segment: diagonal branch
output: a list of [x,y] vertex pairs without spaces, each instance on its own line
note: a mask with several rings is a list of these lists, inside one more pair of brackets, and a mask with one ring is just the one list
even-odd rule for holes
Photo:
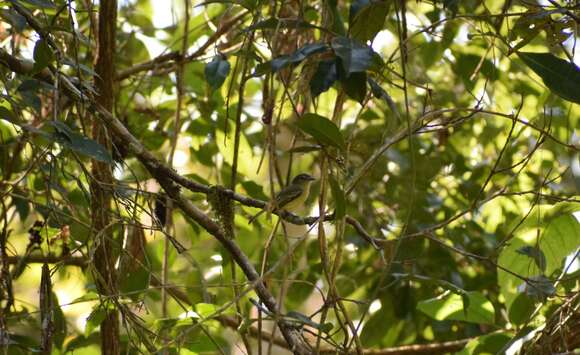
[[[73,99],[80,101],[88,100],[93,109],[113,134],[126,142],[128,150],[135,155],[138,159],[163,188],[169,197],[173,199],[185,215],[197,223],[222,244],[228,251],[250,281],[254,283],[256,292],[263,304],[275,315],[279,308],[275,299],[272,295],[248,258],[234,241],[226,237],[219,225],[182,195],[179,186],[175,184],[174,180],[186,180],[162,162],[155,158],[127,129],[114,115],[100,104],[89,98],[88,94],[80,91],[65,75],[59,74],[60,83],[68,95]],[[307,354],[311,352],[308,345],[303,339],[299,331],[285,321],[278,318],[277,323],[290,349],[297,354]],[[6,58],[7,53],[0,49],[0,63],[5,65],[14,61]],[[40,79],[51,79],[52,73],[43,70]],[[22,68],[21,64],[18,68]]]

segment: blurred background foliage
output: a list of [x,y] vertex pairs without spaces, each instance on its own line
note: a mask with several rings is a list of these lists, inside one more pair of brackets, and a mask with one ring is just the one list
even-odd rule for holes
[[[170,162],[178,173],[201,184],[232,186],[232,165],[236,165],[235,192],[264,201],[302,171],[318,177],[301,217],[333,212],[335,218],[322,224],[294,225],[264,213],[253,225],[247,221],[259,209],[234,202],[232,221],[202,194],[182,190],[199,208],[235,232],[235,240],[258,270],[269,270],[265,281],[280,303],[280,313],[294,321],[313,345],[320,336],[322,349],[341,352],[457,341],[455,348],[440,348],[440,352],[472,354],[514,351],[548,353],[578,344],[578,332],[565,323],[578,324],[579,222],[580,161],[578,145],[580,74],[576,44],[580,11],[575,1],[266,1],[250,0],[209,2],[130,0],[118,2],[115,68],[116,78],[114,114],[157,159]],[[90,138],[91,106],[71,100],[62,88],[41,79],[43,70],[57,70],[89,93],[93,91],[97,3],[89,1],[29,0],[0,2],[1,83],[0,104],[1,229],[0,344],[8,354],[28,353],[41,348],[42,319],[41,284],[49,281],[52,353],[100,353],[99,326],[108,307],[120,308],[122,353],[284,353],[283,344],[260,347],[252,326],[279,337],[240,270],[232,267],[232,257],[211,235],[173,208],[164,229],[159,221],[160,188],[122,140],[114,139],[111,151]],[[111,233],[119,285],[118,304],[98,294],[91,271],[94,246],[91,229],[90,163],[95,160],[110,163],[114,174]],[[15,71],[7,56],[25,59],[33,68],[25,72]],[[32,14],[46,33],[41,37],[15,4]],[[364,239],[348,218],[357,221],[374,240]],[[166,295],[160,283],[164,274],[173,291]],[[185,248],[182,252],[166,242],[165,234]],[[43,276],[42,262],[48,262],[50,273]]]

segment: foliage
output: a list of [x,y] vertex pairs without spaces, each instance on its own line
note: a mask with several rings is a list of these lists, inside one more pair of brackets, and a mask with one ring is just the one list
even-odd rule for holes
[[[230,1],[202,2],[137,0],[120,2],[116,35],[114,109],[109,114],[98,103],[96,67],[98,3],[55,0],[0,2],[0,195],[0,346],[12,355],[47,350],[41,339],[49,339],[53,353],[99,352],[102,322],[114,311],[122,314],[119,338],[122,353],[228,353],[249,347],[274,354],[289,350],[288,333],[325,353],[343,353],[408,345],[464,354],[497,353],[510,349],[540,353],[571,351],[580,337],[578,328],[565,324],[576,320],[579,304],[580,180],[578,128],[580,124],[580,72],[575,51],[580,12],[570,1],[526,2],[468,1]],[[303,171],[316,177],[305,207],[293,214],[270,208],[267,200]],[[100,290],[95,252],[104,237],[110,242],[117,293],[109,296]],[[96,205],[93,184],[113,194],[112,206]],[[93,168],[101,163],[114,171],[114,184],[105,184]],[[95,211],[107,211],[112,224],[101,231],[94,228]],[[95,135],[95,122],[105,125],[111,145]],[[171,6],[175,11],[171,24],[161,14]],[[269,209],[250,225],[251,217],[263,208]]]

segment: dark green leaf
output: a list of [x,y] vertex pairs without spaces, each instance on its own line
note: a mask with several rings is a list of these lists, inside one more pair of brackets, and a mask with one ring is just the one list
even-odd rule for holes
[[543,252],[539,249],[532,246],[526,245],[516,250],[516,252],[520,254],[525,255],[533,259],[538,267],[542,272],[545,272],[546,268],[546,258]]
[[58,349],[62,349],[63,344],[66,337],[67,331],[67,326],[66,319],[58,301],[57,295],[53,291],[52,295],[53,305],[52,303],[53,321],[53,331],[52,336],[54,344]]
[[444,8],[450,11],[452,15],[452,17],[455,17],[458,11],[459,0],[443,0]]
[[150,274],[146,267],[138,265],[134,266],[136,267],[123,269],[122,272],[119,276],[119,288],[121,292],[130,294],[129,293],[133,294],[137,292],[142,292],[146,290],[149,284],[150,278]]
[[359,73],[354,73],[350,74],[347,78],[341,80],[342,87],[347,95],[352,99],[362,104],[366,96],[367,90],[366,84],[367,82],[367,76],[365,72],[361,72]]
[[259,64],[256,68],[253,75],[256,76],[260,76],[268,72],[277,72],[282,69],[291,64],[297,65],[305,59],[314,54],[322,52],[328,49],[327,45],[323,43],[311,43],[313,44],[308,44],[300,48],[290,55],[283,55],[276,58],[270,61],[263,63]]
[[230,65],[228,61],[221,55],[216,55],[210,63],[207,64],[204,71],[205,73],[205,77],[212,90],[216,90],[221,87],[228,75],[230,70]]
[[[387,347],[392,346],[397,343],[397,341],[402,332],[405,321],[398,319],[397,318],[394,313],[391,300],[387,298],[381,298],[382,307],[378,311],[370,316],[363,326],[360,338],[364,347],[376,347],[383,346]],[[387,328],[384,324],[388,324]]]
[[389,8],[390,3],[383,1],[361,0],[356,0],[351,4],[350,11],[350,25],[349,32],[352,37],[361,41],[365,42],[374,38],[378,32],[382,30]]
[[3,106],[0,106],[0,118],[12,123],[16,123],[18,121],[16,116],[12,111],[7,108]]
[[329,47],[324,43],[311,43],[305,45],[294,52],[290,57],[290,62],[295,64],[300,62],[312,55],[326,51]]
[[307,145],[303,146],[295,147],[289,150],[288,152],[293,153],[307,153],[315,151],[319,151],[322,147],[319,145]]
[[345,216],[346,212],[346,202],[345,195],[343,190],[334,176],[330,175],[329,178],[332,194],[334,200],[335,206],[335,216],[337,220]]
[[385,100],[390,109],[397,118],[401,117],[400,116],[397,108],[395,103],[389,94],[376,82],[371,78],[367,78],[370,85],[372,93],[376,98]]
[[510,321],[514,324],[519,325],[525,324],[529,319],[533,312],[535,308],[535,303],[528,295],[524,293],[519,293],[516,297],[510,307],[508,316]]
[[113,163],[111,156],[104,146],[95,141],[73,131],[61,121],[50,121],[50,123],[55,129],[55,134],[54,136],[55,140],[66,147],[91,158],[99,161],[111,164]]
[[539,53],[517,52],[519,56],[534,72],[540,76],[545,84],[552,92],[566,100],[576,103],[580,103],[580,68],[574,64],[559,58],[549,53]]
[[326,7],[325,12],[326,10],[330,14],[329,18],[332,22],[328,25],[332,32],[342,36],[346,35],[346,30],[344,25],[344,21],[340,10],[338,6],[338,0],[329,0],[324,2]]
[[514,338],[513,334],[509,332],[504,333],[493,333],[486,335],[480,336],[469,341],[469,342],[464,349],[458,352],[455,352],[455,355],[467,355],[500,354],[504,353],[502,349],[508,342]]
[[264,193],[263,188],[262,186],[257,184],[256,182],[249,180],[241,183],[242,186],[246,192],[250,197],[260,199],[265,201],[269,200],[268,196]]
[[315,97],[328,90],[338,78],[336,60],[327,60],[319,62],[317,69],[310,82],[310,88],[312,96]]
[[343,69],[347,75],[357,72],[364,72],[370,67],[373,61],[374,53],[371,48],[355,40],[344,37],[337,37],[332,40],[332,47],[337,56],[340,58]]
[[330,120],[322,116],[311,113],[307,113],[300,118],[297,122],[297,126],[304,132],[310,135],[317,140],[320,144],[333,146],[343,150],[345,149],[345,142],[339,128]]
[[49,65],[55,60],[55,56],[52,50],[49,45],[44,39],[41,39],[36,42],[34,49],[33,56],[35,62],[34,65],[34,71],[38,72],[45,68]]
[[85,337],[88,337],[93,331],[95,329],[102,323],[106,316],[106,309],[100,305],[97,305],[92,311],[86,320],[85,331]]
[[13,202],[20,217],[20,220],[23,221],[27,218],[30,212],[30,205],[28,200],[22,197],[26,197],[26,192],[20,189],[19,187],[15,186],[13,190],[14,194],[12,198],[13,198]]

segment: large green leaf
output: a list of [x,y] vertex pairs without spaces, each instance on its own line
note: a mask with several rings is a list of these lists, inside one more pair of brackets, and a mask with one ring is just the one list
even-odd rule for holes
[[332,40],[332,47],[338,57],[340,58],[342,66],[347,76],[352,73],[363,72],[370,68],[373,63],[374,57],[374,53],[372,49],[356,40],[344,37],[337,37]]
[[[513,237],[502,251],[498,259],[498,264],[503,268],[510,270],[510,273],[498,269],[498,282],[508,310],[508,314],[514,314],[510,310],[514,301],[519,294],[524,291],[532,296],[533,290],[540,292],[550,292],[549,287],[546,282],[542,282],[538,275],[559,276],[554,272],[560,272],[564,265],[564,261],[567,256],[576,251],[580,243],[580,224],[572,214],[576,211],[580,211],[580,204],[562,203],[552,206],[544,205],[536,207],[526,220],[515,232]],[[538,249],[537,255],[541,252],[544,256],[539,265],[545,267],[545,272],[540,268],[536,259],[521,252],[529,249],[529,247]],[[526,285],[521,278],[517,277],[513,274],[536,280],[532,285]]]
[[304,132],[316,139],[321,145],[333,146],[342,150],[345,150],[345,142],[339,128],[331,121],[325,117],[311,113],[307,113],[300,118],[297,122],[297,126]]
[[62,122],[60,121],[50,121],[50,124],[54,127],[55,131],[53,137],[57,142],[70,149],[96,160],[111,164],[113,163],[112,157],[104,146],[94,140],[75,132]]
[[46,40],[41,39],[36,42],[33,53],[34,62],[34,66],[33,71],[38,72],[45,68],[49,65],[55,60],[55,56],[52,50]]
[[490,354],[498,354],[505,344],[512,339],[513,335],[504,333],[496,333],[480,336],[472,340],[466,345],[464,349],[454,354],[457,355],[467,355]]
[[559,58],[549,53],[541,53],[517,52],[519,56],[534,72],[540,76],[548,88],[554,93],[566,100],[580,104],[580,68],[574,64]]
[[255,70],[253,76],[260,76],[268,72],[277,72],[291,64],[297,65],[305,59],[314,54],[322,52],[328,49],[327,45],[323,43],[312,43],[304,46],[298,49],[290,55],[283,55],[276,58],[272,60],[258,65]]
[[338,78],[337,65],[336,60],[334,59],[332,60],[327,60],[319,62],[317,69],[309,84],[311,93],[313,97],[316,97],[322,93],[328,90]]
[[468,292],[463,296],[448,291],[440,296],[432,299],[421,301],[418,304],[417,309],[431,317],[438,320],[455,320],[481,324],[494,324],[495,320],[495,311],[493,306],[489,300],[480,292]]
[[367,74],[364,72],[357,73],[352,73],[347,77],[341,80],[341,84],[346,94],[352,99],[362,104],[366,97],[367,89]]
[[382,30],[389,8],[390,3],[385,1],[361,0],[356,0],[351,4],[350,11],[350,24],[349,33],[352,37],[364,42],[371,40],[375,37],[378,32]]

